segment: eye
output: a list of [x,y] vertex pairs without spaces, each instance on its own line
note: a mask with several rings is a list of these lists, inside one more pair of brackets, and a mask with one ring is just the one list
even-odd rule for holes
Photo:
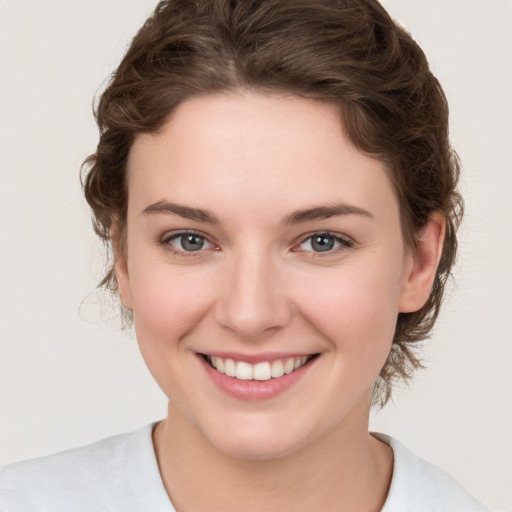
[[174,252],[179,254],[182,253],[194,253],[206,249],[210,249],[214,247],[204,236],[194,232],[180,232],[167,237],[161,242],[168,247]]
[[315,233],[305,239],[304,239],[298,247],[299,250],[317,253],[322,253],[337,252],[339,249],[344,247],[348,248],[353,246],[352,241],[339,235],[337,235],[330,233]]

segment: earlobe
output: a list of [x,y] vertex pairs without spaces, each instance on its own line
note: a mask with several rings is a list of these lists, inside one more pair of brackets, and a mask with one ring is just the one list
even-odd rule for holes
[[125,229],[122,229],[118,221],[114,221],[110,230],[114,259],[114,271],[119,295],[122,303],[127,309],[132,310],[132,300],[130,280],[126,255],[126,239]]
[[414,252],[410,255],[412,262],[404,283],[402,289],[399,302],[399,312],[414,312],[419,310],[426,303],[431,292],[439,262],[441,257],[445,233],[445,219],[439,212],[432,213],[428,222],[415,236],[415,247]]

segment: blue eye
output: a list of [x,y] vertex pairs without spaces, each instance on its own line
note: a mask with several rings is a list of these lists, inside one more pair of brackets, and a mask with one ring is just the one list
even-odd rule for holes
[[300,250],[318,253],[335,252],[342,247],[352,247],[352,241],[330,233],[315,233],[304,240],[299,246]]
[[211,248],[212,244],[207,241],[205,237],[196,233],[187,232],[185,233],[179,233],[165,239],[163,243],[171,246],[172,250],[179,253],[187,253],[196,252],[205,249]]

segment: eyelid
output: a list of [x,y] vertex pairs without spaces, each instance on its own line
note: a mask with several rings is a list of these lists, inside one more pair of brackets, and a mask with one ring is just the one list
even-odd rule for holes
[[[300,240],[294,246],[292,250],[298,252],[310,253],[315,257],[331,256],[338,253],[353,247],[355,243],[351,237],[336,232],[324,231],[314,231],[300,237]],[[334,239],[341,244],[339,248],[323,252],[318,252],[300,249],[300,247],[304,242],[316,236],[326,236]]]
[[[197,230],[191,229],[184,229],[167,232],[158,240],[158,244],[164,246],[164,248],[170,252],[179,256],[192,257],[200,257],[205,251],[212,250],[217,250],[221,249],[211,240],[209,236]],[[195,235],[205,240],[212,247],[204,249],[202,248],[196,251],[183,251],[174,247],[170,242],[184,235]]]
[[[176,255],[190,257],[197,257],[203,255],[205,251],[212,250],[218,251],[221,248],[216,243],[212,241],[210,237],[200,231],[192,229],[183,229],[174,231],[166,232],[158,241],[159,245],[165,246],[166,250]],[[297,252],[310,253],[315,257],[326,257],[351,248],[354,246],[355,242],[351,237],[340,233],[328,231],[315,231],[302,235],[292,248],[292,251]],[[341,245],[337,249],[322,252],[318,252],[300,249],[301,245],[308,240],[315,236],[325,236],[334,238]],[[184,235],[195,235],[204,239],[211,247],[204,249],[203,248],[196,251],[182,251],[174,247],[169,243],[173,240],[178,238]]]

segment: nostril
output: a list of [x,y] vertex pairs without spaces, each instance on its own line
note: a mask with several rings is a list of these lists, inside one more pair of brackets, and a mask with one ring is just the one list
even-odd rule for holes
[[278,331],[284,327],[289,323],[291,316],[290,312],[285,311],[286,306],[266,303],[264,304],[250,303],[245,299],[245,303],[238,303],[224,304],[220,305],[216,313],[216,320],[221,327],[230,331],[235,334],[240,338],[245,340],[258,339],[263,336],[267,336]]

